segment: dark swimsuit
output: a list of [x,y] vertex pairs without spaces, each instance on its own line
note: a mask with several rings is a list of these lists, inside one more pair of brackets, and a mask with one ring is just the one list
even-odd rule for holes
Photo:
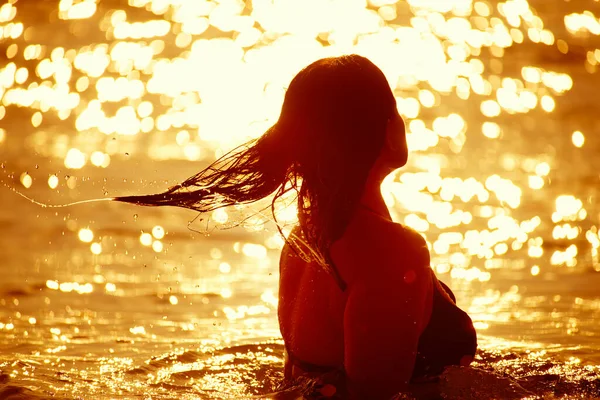
[[[442,373],[445,367],[453,365],[467,365],[472,361],[477,349],[477,342],[476,333],[470,317],[455,304],[456,300],[451,290],[433,275],[433,295],[432,310],[429,322],[421,334],[418,343],[417,356],[411,380],[414,382],[424,378],[438,375]],[[308,363],[299,359],[286,349],[288,358],[293,365],[310,374],[320,374],[343,369],[343,367],[325,366]]]
[[[430,319],[426,327],[421,334],[418,342],[417,355],[412,377],[413,380],[427,376],[440,375],[446,367],[452,365],[468,365],[474,358],[477,348],[477,336],[471,318],[462,310],[456,306],[456,299],[449,287],[434,277],[432,312]],[[445,294],[440,291],[444,290]]]

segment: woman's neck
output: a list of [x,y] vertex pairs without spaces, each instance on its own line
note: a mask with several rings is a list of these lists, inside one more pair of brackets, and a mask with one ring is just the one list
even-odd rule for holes
[[362,195],[360,201],[360,205],[364,208],[386,219],[391,220],[391,216],[381,193],[381,184],[386,175],[381,172],[378,168],[373,168],[368,178]]

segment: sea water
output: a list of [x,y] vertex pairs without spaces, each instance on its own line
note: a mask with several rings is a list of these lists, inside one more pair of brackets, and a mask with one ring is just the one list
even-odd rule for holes
[[[395,220],[421,231],[430,245],[433,269],[456,293],[459,306],[469,312],[477,328],[480,349],[472,368],[450,368],[425,398],[599,398],[600,390],[599,156],[597,109],[600,15],[597,2],[376,2],[231,2],[191,1],[29,2],[22,0],[0,6],[2,61],[0,68],[0,156],[3,186],[0,192],[0,399],[29,398],[215,399],[260,396],[300,397],[307,384],[281,392],[283,347],[277,320],[278,257],[282,241],[269,215],[259,206],[225,210],[206,215],[172,208],[144,208],[107,202],[83,204],[65,208],[43,208],[13,193],[12,188],[44,204],[64,204],[87,199],[155,192],[182,181],[231,148],[263,132],[276,118],[288,80],[306,63],[331,53],[357,52],[371,57],[389,77],[406,123],[412,153],[407,167],[393,174],[382,188]],[[278,221],[287,227],[293,224],[294,212],[281,208]]]

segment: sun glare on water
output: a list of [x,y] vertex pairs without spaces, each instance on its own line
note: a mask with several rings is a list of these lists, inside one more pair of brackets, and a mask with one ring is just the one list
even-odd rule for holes
[[[590,201],[573,193],[549,192],[558,166],[552,150],[532,151],[530,121],[544,121],[560,114],[565,106],[560,99],[574,89],[576,75],[542,60],[539,65],[522,55],[537,52],[559,57],[581,50],[571,39],[600,36],[600,18],[588,10],[561,15],[560,28],[548,26],[526,0],[299,0],[131,0],[120,2],[69,0],[39,2],[40,12],[57,31],[50,36],[42,21],[32,17],[29,0],[10,0],[0,7],[0,39],[5,59],[0,68],[0,150],[21,138],[30,152],[59,161],[48,170],[20,169],[13,180],[24,194],[42,189],[74,199],[83,177],[92,170],[97,177],[131,160],[188,161],[204,165],[240,144],[257,137],[277,121],[288,83],[299,70],[319,58],[355,53],[368,57],[381,68],[394,92],[406,129],[411,155],[408,166],[385,179],[383,193],[394,219],[420,232],[427,240],[436,273],[469,286],[491,281],[515,254],[521,257],[515,268],[529,279],[542,279],[550,268],[576,269],[582,253],[590,256],[593,269],[599,270],[600,231],[590,222]],[[91,283],[76,275],[68,279],[47,278],[43,289],[75,296],[107,295],[112,300],[124,295],[136,279],[104,273],[102,265],[124,263],[119,245],[91,222],[65,218],[66,234],[83,246],[96,267]],[[192,303],[186,296],[202,294],[201,304],[236,299],[237,291],[231,284],[239,275],[240,264],[215,247],[207,259],[217,278],[182,284],[157,295],[162,309],[181,309]],[[284,242],[262,214],[242,221],[247,232],[274,233],[263,243],[235,242],[232,253],[261,269],[271,267],[271,251],[280,249]],[[480,331],[508,321],[505,311],[522,298],[518,285],[506,292],[488,291],[474,298],[469,311]],[[129,260],[136,250],[147,251],[175,272],[167,256],[177,235],[158,219],[137,230],[124,248]],[[243,321],[245,328],[262,329],[262,317],[276,314],[277,296],[267,287],[254,305],[221,305],[213,312],[229,324]],[[593,132],[576,125],[564,135],[568,150],[578,154],[594,144]],[[243,208],[217,209],[205,218],[218,227],[232,226]],[[590,48],[576,62],[587,73],[594,74],[600,62],[600,49]],[[152,323],[145,321],[129,325],[127,332],[138,340],[155,337]],[[295,205],[276,204],[278,219],[283,225],[296,222]],[[57,343],[48,353],[61,353],[68,338],[58,327],[48,333]],[[198,330],[193,323],[181,322],[168,329]],[[22,314],[23,321],[38,326],[43,319]],[[2,320],[0,330],[14,332],[15,324]],[[506,142],[515,144],[515,152],[497,150]],[[564,328],[576,333],[576,320]],[[528,205],[544,203],[547,211]],[[74,256],[71,267],[83,263]],[[224,332],[221,343],[231,340]],[[117,370],[107,362],[106,371]]]

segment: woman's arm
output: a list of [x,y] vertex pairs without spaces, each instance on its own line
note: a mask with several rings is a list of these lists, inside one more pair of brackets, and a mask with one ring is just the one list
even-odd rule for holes
[[425,324],[426,309],[432,289],[431,271],[428,265],[423,265],[424,259],[418,256],[421,249],[414,249],[399,252],[397,247],[392,251],[381,250],[374,258],[374,267],[364,274],[365,278],[354,283],[350,289],[344,317],[345,355],[345,369],[347,374],[349,390],[353,398],[386,399],[406,388],[411,378],[416,358],[419,337]]

